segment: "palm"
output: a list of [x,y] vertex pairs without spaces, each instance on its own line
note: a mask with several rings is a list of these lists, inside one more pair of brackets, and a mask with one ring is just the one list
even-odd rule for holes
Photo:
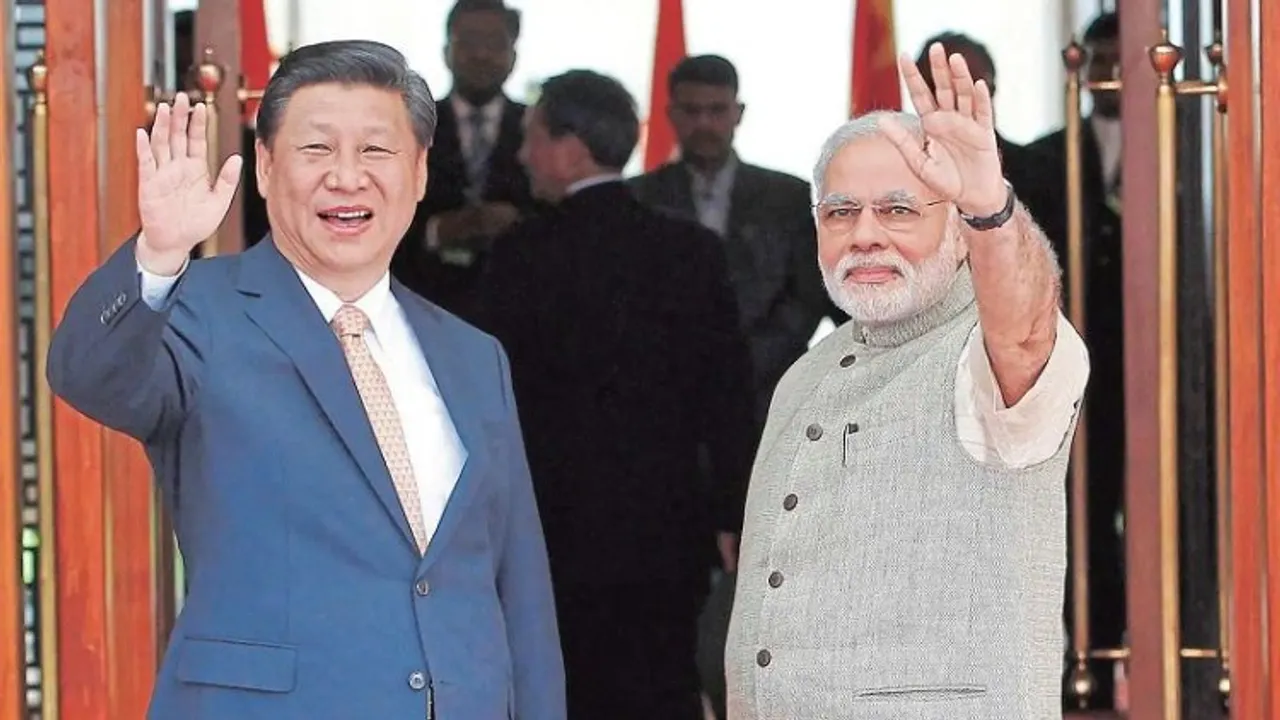
[[885,131],[923,182],[946,199],[962,206],[987,204],[993,195],[1003,198],[1003,181],[995,135],[991,96],[984,82],[975,84],[963,59],[955,55],[948,61],[940,45],[934,45],[930,54],[936,90],[931,91],[916,66],[904,57],[900,64],[915,108],[920,117],[925,138],[923,142],[894,121],[885,122]]
[[137,141],[139,168],[138,205],[143,232],[150,247],[157,251],[189,250],[216,231],[228,209],[238,183],[240,158],[232,155],[223,166],[215,182],[209,177],[207,149],[207,114],[203,105],[191,110],[185,95],[179,94],[172,109],[165,105],[159,106],[150,136],[139,130]]

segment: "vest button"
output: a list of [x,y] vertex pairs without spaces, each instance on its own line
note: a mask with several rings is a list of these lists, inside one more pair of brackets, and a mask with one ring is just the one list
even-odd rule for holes
[[811,441],[817,441],[823,436],[823,430],[821,426],[815,423],[810,425],[806,429],[806,437]]
[[839,362],[840,367],[847,368],[853,365],[856,361],[856,356],[851,354],[849,355],[844,355]]
[[756,660],[759,667],[763,668],[768,666],[771,662],[771,655],[769,651],[764,648],[757,653]]
[[768,578],[768,583],[770,587],[775,589],[779,587],[783,584],[783,576],[781,572],[777,571],[773,571]]
[[422,691],[426,686],[426,679],[424,673],[416,671],[409,675],[408,680],[408,684],[411,689],[415,691]]
[[430,590],[429,583],[424,579],[419,579],[415,585],[415,591],[418,596],[427,596]]
[[783,501],[783,506],[784,510],[789,511],[794,510],[798,502],[798,497],[794,494],[788,494]]

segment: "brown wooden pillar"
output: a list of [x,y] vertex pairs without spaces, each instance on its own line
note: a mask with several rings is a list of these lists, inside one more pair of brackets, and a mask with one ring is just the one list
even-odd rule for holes
[[1266,625],[1265,583],[1267,564],[1263,455],[1261,321],[1261,272],[1260,215],[1268,212],[1260,201],[1259,156],[1254,149],[1259,136],[1254,106],[1256,77],[1253,66],[1259,49],[1253,44],[1252,31],[1259,19],[1253,15],[1251,0],[1227,0],[1227,31],[1226,64],[1229,99],[1227,119],[1229,148],[1228,179],[1229,223],[1227,249],[1230,401],[1229,409],[1231,484],[1230,488],[1232,565],[1231,712],[1235,719],[1270,718],[1268,659],[1262,630]]
[[[104,485],[103,432],[99,426],[59,400],[53,406],[54,437],[57,646],[57,717],[78,720],[109,720],[111,691],[108,664],[109,633],[105,550],[107,542]],[[56,323],[74,291],[99,263],[98,130],[95,54],[95,0],[46,0],[46,54],[48,63],[49,221],[52,260],[50,278],[52,310]]]
[[[22,479],[20,470],[19,377],[17,260],[18,254],[15,217],[12,131],[0,139],[0,167],[7,170],[0,174],[0,720],[18,720],[24,716],[23,607],[23,586],[21,578],[20,514]],[[14,76],[11,53],[3,51],[0,55],[0,98],[13,97],[11,84]],[[0,128],[14,128],[10,102],[0,103]],[[0,3],[0,28],[11,28],[10,3]]]
[[[212,57],[222,70],[222,82],[217,94],[216,104],[218,115],[218,149],[217,160],[213,165],[215,173],[229,155],[241,152],[242,136],[241,111],[238,95],[241,73],[240,0],[219,0],[212,2],[207,0],[200,3],[196,11],[197,66],[203,59],[203,52],[207,49],[212,51]],[[225,219],[217,234],[217,253],[224,254],[239,252],[245,248],[243,213],[243,186],[237,193]]]
[[[1123,245],[1127,467],[1126,492],[1127,613],[1131,653],[1129,669],[1132,720],[1162,720],[1176,717],[1179,710],[1177,663],[1168,662],[1169,653],[1178,652],[1177,569],[1162,558],[1177,557],[1176,539],[1161,531],[1161,454],[1157,379],[1160,375],[1158,322],[1158,159],[1155,128],[1157,79],[1147,52],[1160,41],[1161,0],[1127,0],[1120,18],[1123,128],[1122,183],[1124,188]],[[1170,591],[1174,594],[1172,608],[1167,601]]]
[[1262,535],[1266,541],[1261,553],[1266,566],[1260,575],[1266,578],[1266,641],[1269,653],[1266,678],[1270,718],[1280,715],[1280,210],[1276,204],[1280,196],[1280,7],[1273,1],[1260,2],[1259,34],[1260,71],[1261,195],[1263,199],[1261,223],[1261,319],[1263,387],[1263,436],[1265,479]]
[[[156,673],[156,586],[153,567],[154,494],[150,467],[138,441],[107,429],[104,444],[105,494],[108,519],[109,593],[109,662],[112,718],[144,718]],[[140,227],[137,209],[137,165],[133,132],[148,123],[144,79],[144,0],[111,0],[110,13],[104,13],[106,52],[102,53],[106,89],[103,145],[106,173],[103,189],[103,225],[100,237],[100,256],[103,260]]]

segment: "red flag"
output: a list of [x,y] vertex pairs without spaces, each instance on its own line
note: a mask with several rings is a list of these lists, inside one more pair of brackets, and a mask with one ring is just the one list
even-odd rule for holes
[[[270,76],[273,57],[268,41],[265,13],[265,0],[242,0],[240,4],[241,42],[241,69],[246,88],[255,91],[263,91]],[[257,100],[250,100],[244,104],[243,122],[248,123],[253,121],[259,104]]]
[[893,17],[893,0],[856,0],[853,36],[851,94],[850,113],[856,115],[875,110],[901,110],[900,74],[898,69]]
[[668,75],[687,54],[686,48],[682,4],[682,0],[659,0],[657,33],[655,43],[652,80],[645,146],[644,169],[650,171],[672,159],[677,145],[674,131],[666,115],[669,102],[668,87]]

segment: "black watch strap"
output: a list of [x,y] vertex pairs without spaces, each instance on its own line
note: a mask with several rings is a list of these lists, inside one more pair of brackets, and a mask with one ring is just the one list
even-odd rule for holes
[[996,214],[984,217],[976,217],[960,211],[960,217],[973,229],[979,231],[987,231],[999,228],[1009,221],[1012,216],[1016,206],[1016,197],[1012,186],[1006,178],[1005,183],[1008,192],[1005,206]]

